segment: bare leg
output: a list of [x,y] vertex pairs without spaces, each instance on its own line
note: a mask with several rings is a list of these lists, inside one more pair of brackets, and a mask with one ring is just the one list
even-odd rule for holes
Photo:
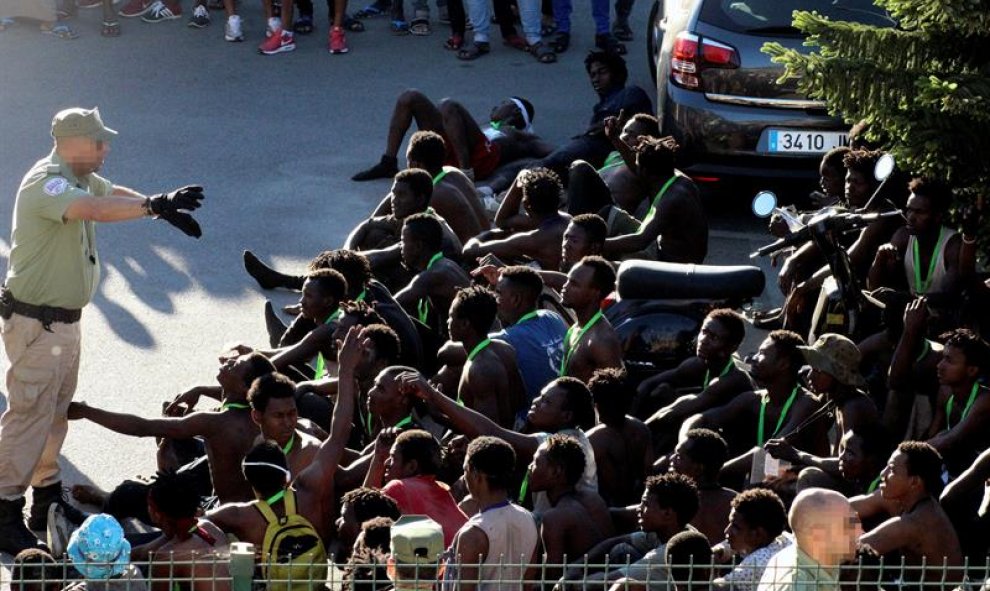
[[112,1],[114,0],[103,0],[102,5],[103,22],[101,31],[101,35],[105,37],[115,37],[119,36],[121,31],[119,22],[113,8]]
[[331,0],[333,7],[333,21],[332,23],[334,27],[343,27],[345,22],[346,14],[347,0]]
[[389,126],[385,155],[396,158],[401,144],[414,119],[419,129],[443,133],[445,129],[444,124],[444,119],[441,113],[429,98],[417,90],[407,90],[400,94],[396,103]]
[[226,16],[228,17],[232,16],[236,14],[235,5],[235,0],[224,0],[224,8]]
[[481,133],[481,129],[464,106],[454,100],[444,99],[440,105],[440,111],[443,117],[443,125],[451,144],[448,148],[456,157],[461,168],[471,168],[471,161],[470,156],[473,150],[473,144]]

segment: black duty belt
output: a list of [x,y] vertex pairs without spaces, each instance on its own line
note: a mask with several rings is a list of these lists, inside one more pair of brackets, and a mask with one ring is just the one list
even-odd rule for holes
[[45,329],[51,331],[50,325],[54,322],[70,324],[80,321],[82,309],[69,309],[58,307],[33,305],[17,300],[4,285],[0,290],[0,315],[5,319],[9,319],[13,313],[39,320]]

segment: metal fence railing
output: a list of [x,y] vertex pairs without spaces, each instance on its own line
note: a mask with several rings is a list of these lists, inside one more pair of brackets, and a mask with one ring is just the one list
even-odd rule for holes
[[[548,591],[605,590],[617,585],[617,591],[728,589],[756,591],[761,577],[767,577],[765,565],[714,563],[670,565],[658,562],[539,564],[505,561],[484,565],[444,562],[410,565],[389,565],[387,557],[339,565],[324,563],[291,566],[267,563],[248,553],[181,559],[161,556],[147,563],[89,564],[110,577],[84,577],[69,560],[15,565],[9,571],[0,567],[0,591],[60,591],[68,589],[91,591],[142,591],[160,589],[175,591],[310,591],[319,589],[369,591],[395,586],[395,578],[401,579],[401,589],[437,589],[456,591],[465,586],[498,591],[534,590],[541,588]],[[951,566],[939,561],[909,564],[904,561],[862,560],[833,569],[805,565],[780,565],[768,575],[778,582],[797,582],[796,591],[864,591],[896,589],[990,591],[990,558]],[[286,576],[271,576],[280,569]],[[301,572],[317,576],[297,576]]]

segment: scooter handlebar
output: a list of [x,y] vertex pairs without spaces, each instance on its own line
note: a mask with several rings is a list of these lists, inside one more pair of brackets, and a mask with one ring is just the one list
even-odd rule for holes
[[812,226],[825,225],[827,230],[847,231],[862,228],[877,220],[895,217],[900,217],[904,214],[897,210],[892,211],[873,213],[840,213],[817,219],[813,219],[809,224],[800,230],[762,247],[750,254],[750,258],[769,255],[798,244],[810,238]]

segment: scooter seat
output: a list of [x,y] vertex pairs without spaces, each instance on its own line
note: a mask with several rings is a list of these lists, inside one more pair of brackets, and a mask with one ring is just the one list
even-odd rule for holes
[[761,268],[753,266],[722,266],[673,263],[639,260],[631,260],[620,264],[617,281],[619,298],[624,299],[663,299],[684,300],[688,299],[711,300],[738,300],[755,298],[762,293],[765,283],[765,278]]

